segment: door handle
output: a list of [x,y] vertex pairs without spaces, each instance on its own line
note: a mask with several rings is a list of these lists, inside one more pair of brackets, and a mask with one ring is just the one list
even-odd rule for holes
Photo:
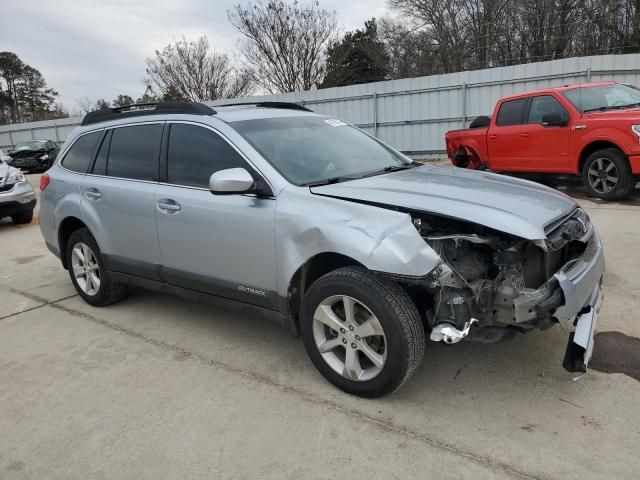
[[521,132],[521,137],[525,138],[529,138],[530,135],[529,132]]
[[497,135],[495,134],[490,134],[488,138],[494,140],[492,139],[497,139]]
[[179,212],[181,209],[181,205],[175,201],[170,199],[162,199],[157,202],[157,209],[163,213],[171,214]]
[[91,200],[97,200],[101,198],[102,194],[95,188],[88,188],[85,192],[85,197]]

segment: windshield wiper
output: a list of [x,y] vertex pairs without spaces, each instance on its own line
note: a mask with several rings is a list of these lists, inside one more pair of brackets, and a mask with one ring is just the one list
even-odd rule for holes
[[410,163],[401,165],[394,165],[388,166],[376,171],[370,172],[361,176],[360,178],[364,178],[382,174],[390,172],[394,172],[414,168],[420,165],[419,163],[415,161]]
[[360,177],[339,176],[341,177],[334,177],[326,179],[305,183],[304,186],[311,187],[321,186],[326,185],[332,184],[339,183],[343,181],[353,180]]
[[601,111],[612,110],[628,108],[638,107],[640,106],[640,102],[638,103],[629,104],[625,105],[609,106],[602,106],[597,108],[587,109],[583,111],[583,113],[587,113],[597,111]]

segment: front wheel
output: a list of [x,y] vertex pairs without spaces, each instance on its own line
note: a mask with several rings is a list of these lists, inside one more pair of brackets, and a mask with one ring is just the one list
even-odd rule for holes
[[624,154],[615,148],[607,148],[595,152],[588,157],[585,162],[583,167],[582,176],[583,182],[589,196],[606,200],[618,200],[627,197],[635,185],[635,181],[626,158]]
[[379,397],[390,393],[401,387],[419,367],[424,353],[425,337],[423,325],[415,305],[405,291],[397,284],[386,280],[363,268],[357,267],[345,267],[331,272],[318,279],[310,288],[304,297],[300,319],[302,336],[308,355],[318,370],[334,385],[348,393],[364,397]]

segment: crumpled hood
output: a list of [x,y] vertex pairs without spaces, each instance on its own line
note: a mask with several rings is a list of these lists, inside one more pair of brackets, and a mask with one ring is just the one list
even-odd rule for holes
[[545,238],[545,226],[570,213],[577,205],[575,201],[563,193],[535,183],[501,175],[447,166],[427,166],[324,186],[311,187],[311,193],[346,199],[399,207],[451,217],[476,223],[501,231],[532,240]]

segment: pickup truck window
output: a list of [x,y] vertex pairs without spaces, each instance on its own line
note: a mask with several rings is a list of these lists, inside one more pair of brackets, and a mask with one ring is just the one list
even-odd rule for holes
[[533,97],[529,112],[528,119],[528,124],[537,123],[542,123],[544,115],[551,113],[556,113],[560,115],[563,120],[568,120],[568,113],[564,107],[553,97],[549,95],[542,96]]
[[528,98],[521,98],[523,99],[510,100],[502,103],[496,120],[496,126],[507,126],[523,124],[525,119],[525,112],[528,101]]
[[630,86],[619,84],[611,84],[565,90],[563,94],[578,110],[584,113],[595,111],[603,111],[611,109],[618,109],[636,107],[640,105],[640,90]]

